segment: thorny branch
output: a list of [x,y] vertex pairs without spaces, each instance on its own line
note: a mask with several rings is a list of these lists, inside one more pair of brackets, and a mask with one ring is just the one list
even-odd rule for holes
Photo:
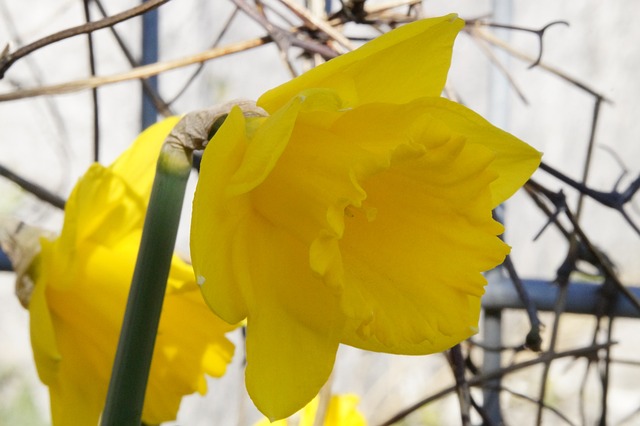
[[456,385],[456,389],[458,393],[458,399],[460,404],[461,424],[463,426],[470,426],[471,424],[470,410],[471,406],[471,398],[470,389],[465,376],[465,365],[461,347],[459,344],[450,349],[449,354],[449,361],[454,374]]
[[528,315],[530,324],[530,331],[527,335],[525,341],[525,346],[531,350],[537,352],[541,350],[542,339],[540,335],[542,324],[538,316],[537,309],[530,299],[528,294],[525,289],[512,261],[510,256],[507,256],[503,265],[516,289]]
[[466,25],[474,25],[505,29],[514,30],[532,33],[538,36],[539,43],[538,56],[529,67],[530,69],[539,65],[542,58],[544,45],[543,42],[543,37],[545,33],[550,27],[558,25],[564,25],[569,26],[569,23],[565,21],[554,21],[547,24],[539,29],[534,29],[510,25],[488,22],[481,20],[468,20]]
[[[598,267],[600,271],[606,279],[610,280],[615,286],[629,301],[640,313],[640,302],[626,287],[618,278],[613,265],[606,255],[594,245],[579,224],[575,216],[567,206],[566,199],[562,192],[556,193],[546,188],[532,179],[527,184],[527,186],[533,187],[538,194],[544,197],[554,205],[557,211],[563,213],[569,221],[573,227],[573,232],[576,235],[578,243],[576,247],[571,249],[570,255],[558,272],[559,279],[563,280],[571,273],[577,270],[576,263],[580,260],[585,260]],[[582,244],[584,252],[578,248]]]
[[624,191],[620,192],[615,188],[611,192],[606,192],[595,190],[583,184],[576,181],[543,162],[540,166],[540,169],[548,173],[564,183],[575,189],[580,193],[589,197],[603,205],[619,212],[636,233],[640,234],[640,228],[633,222],[624,209],[625,205],[631,201],[640,188],[640,175],[628,185]]
[[[472,36],[477,37],[509,53],[514,57],[526,62],[535,63],[536,58],[519,50],[485,29],[477,26],[468,26],[464,29]],[[536,67],[546,71],[573,85],[589,94],[600,98],[604,101],[609,102],[608,98],[597,92],[586,84],[570,76],[566,73],[553,66],[546,63],[541,60],[537,63]]]
[[[481,386],[492,379],[501,378],[505,376],[530,367],[546,362],[563,358],[595,357],[599,351],[612,345],[616,342],[608,342],[606,343],[554,353],[542,353],[539,357],[529,360],[507,366],[493,372],[477,375],[466,380],[469,386]],[[456,391],[456,385],[453,385],[431,395],[400,411],[387,420],[379,424],[379,426],[389,426],[397,423],[422,407],[448,395],[449,394]]]

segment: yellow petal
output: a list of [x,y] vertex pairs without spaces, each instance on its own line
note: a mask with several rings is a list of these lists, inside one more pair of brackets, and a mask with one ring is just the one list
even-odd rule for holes
[[258,105],[270,112],[276,111],[299,93],[309,88],[322,88],[336,90],[345,102],[345,106],[353,107],[367,103],[378,102],[402,103],[426,96],[440,96],[450,64],[453,40],[465,23],[454,14],[442,17],[426,19],[400,27],[373,40],[354,51],[333,59],[280,86],[268,91],[259,98]]
[[492,206],[495,207],[507,199],[526,182],[539,165],[541,157],[541,153],[512,135],[492,125],[479,115],[465,107],[443,98],[430,98],[416,101],[412,106],[418,109],[426,111],[430,116],[446,125],[451,131],[464,136],[468,143],[481,145],[491,150],[496,157],[490,168],[496,172],[499,177],[491,184],[492,200]]
[[149,379],[143,415],[144,422],[148,424],[159,424],[170,419],[175,419],[182,397],[197,391],[201,394],[205,394],[207,390],[206,380],[203,374],[215,377],[223,376],[234,352],[234,345],[222,336],[235,328],[214,315],[203,301],[200,291],[194,281],[187,281],[182,292],[174,294],[167,294],[163,307]]
[[307,265],[307,258],[304,245],[257,214],[248,219],[238,234],[238,253],[251,268],[245,268],[239,283],[246,295],[250,313],[247,319],[247,353],[246,384],[249,393],[259,410],[272,420],[288,417],[316,395],[331,373],[339,341],[343,319],[338,306],[336,296],[320,280],[313,276]]
[[[291,134],[293,124],[298,122],[301,108],[306,101],[326,109],[323,99],[332,99],[325,92],[296,98],[279,114],[262,121],[262,127],[255,132],[238,111],[233,111],[208,146],[203,159],[202,170],[195,197],[192,227],[192,256],[197,277],[202,286],[203,294],[214,311],[229,321],[238,321],[247,315],[247,388],[257,407],[272,419],[287,417],[301,407],[317,393],[331,371],[344,319],[339,309],[338,296],[309,267],[309,246],[327,224],[326,210],[314,212],[315,204],[289,204],[290,198],[280,197],[303,188],[306,180],[299,187],[294,179],[279,187],[291,166],[283,153],[291,151],[290,142],[298,139]],[[295,218],[293,226],[280,226],[289,218]],[[302,344],[307,350],[301,352],[293,349]],[[305,211],[296,217],[299,208]],[[299,170],[299,163],[292,168]]]
[[[74,280],[70,270],[63,272],[70,266],[66,263],[75,256],[83,256],[82,252],[75,252],[78,245],[81,241],[91,240],[108,246],[113,244],[135,229],[141,229],[155,172],[155,167],[162,143],[179,119],[175,117],[170,117],[146,129],[122,155],[110,166],[106,168],[99,164],[93,164],[79,181],[70,195],[65,208],[65,219],[61,236],[55,243],[56,247],[51,254],[56,257],[51,266],[58,269],[61,280],[53,284],[59,286]],[[110,223],[108,227],[102,226],[105,222]]]
[[[247,143],[244,157],[227,184],[226,195],[231,197],[246,193],[261,183],[273,168],[287,145],[302,103],[302,98],[298,97],[291,100],[286,107],[279,110],[273,116],[266,118],[250,118],[251,121],[261,123],[255,133],[250,135],[250,143]],[[215,136],[211,142],[215,145],[217,139]]]
[[299,426],[314,426],[319,415],[324,416],[323,426],[366,426],[366,421],[363,415],[356,409],[359,402],[359,396],[352,394],[346,394],[344,395],[332,395],[326,408],[326,413],[318,413],[319,397],[314,398],[310,403],[306,405],[302,411]]
[[[74,425],[81,421],[85,424],[96,424],[104,403],[128,290],[121,280],[131,278],[132,268],[126,252],[119,251],[115,253],[86,243],[82,248],[85,253],[82,260],[89,265],[71,263],[77,280],[62,288],[53,285],[59,278],[54,271],[43,268],[41,279],[35,286],[46,290],[46,302],[50,310],[61,359],[53,381],[45,382],[50,390],[53,423],[57,426]],[[31,323],[32,334],[39,334],[43,331],[37,324]],[[135,246],[129,248],[135,256]],[[95,264],[101,266],[94,271]],[[97,276],[87,275],[90,271]]]
[[234,254],[227,245],[233,238],[243,216],[233,211],[242,208],[242,199],[228,199],[226,186],[242,161],[248,144],[248,139],[245,133],[245,120],[239,109],[233,109],[205,151],[202,160],[200,175],[194,197],[190,240],[192,260],[197,281],[201,288],[206,301],[214,312],[229,323],[238,323],[248,316],[244,298],[235,284],[236,280],[234,269]]
[[298,426],[314,426],[318,409],[319,403],[319,396],[315,396],[300,412],[300,421]]
[[154,124],[146,129],[136,138],[131,147],[122,153],[118,158],[110,167],[113,173],[124,179],[128,186],[147,203],[149,197],[152,184],[155,174],[156,165],[161,147],[165,139],[173,128],[179,122],[180,117],[173,116]]
[[333,395],[330,401],[328,411],[324,423],[325,426],[366,426],[367,423],[363,415],[358,411],[357,406],[359,402],[359,396],[351,394],[347,394],[345,395]]
[[266,418],[262,418],[262,419],[255,423],[254,426],[289,426],[290,424],[288,420],[289,419],[284,419],[273,421],[273,422]]
[[78,183],[70,195],[65,208],[65,216],[61,236],[54,242],[49,256],[43,259],[49,269],[58,278],[49,285],[61,288],[70,285],[79,279],[74,263],[83,263],[88,252],[79,248],[88,242],[108,246],[112,246],[132,232],[142,229],[144,219],[145,207],[144,201],[131,191],[123,180],[99,164],[93,164]]
[[[317,396],[310,401],[299,413],[299,422],[292,422],[298,426],[314,426],[316,423],[316,418],[321,415],[324,419],[322,426],[366,426],[366,420],[362,414],[358,411],[357,406],[359,402],[359,396],[352,394],[346,394],[344,395],[331,395],[329,402],[324,413],[318,413],[319,397]],[[290,424],[289,419],[285,419],[272,422],[266,419],[262,419],[253,425],[256,426],[286,426]]]
[[[55,425],[96,424],[98,416],[103,407],[128,291],[119,274],[126,275],[126,280],[130,281],[132,271],[130,257],[125,254],[129,249],[134,256],[137,244],[125,244],[129,248],[119,247],[114,253],[97,247],[89,258],[88,275],[82,275],[83,282],[61,292],[50,288],[48,302],[55,311],[56,331],[62,353],[61,367],[56,382],[50,388],[53,421]],[[181,396],[178,392],[191,393],[198,388],[193,388],[186,392],[180,381],[160,375],[157,366],[167,363],[162,355],[167,349],[163,343],[158,343],[154,357],[143,415],[144,421],[152,425],[175,418]],[[169,330],[165,326],[162,339],[170,340],[176,336],[193,335],[193,331],[185,334],[185,329]],[[169,320],[178,321],[196,309],[196,305]],[[198,355],[194,351],[190,366],[198,366]],[[157,380],[163,380],[163,386],[158,390]],[[188,350],[198,350],[197,346],[190,346]],[[203,330],[202,324],[197,330]],[[175,369],[177,374],[182,369]]]
[[[228,249],[227,243],[233,239],[238,227],[245,215],[250,213],[250,199],[241,196],[259,185],[268,176],[288,143],[304,98],[296,98],[274,116],[267,118],[254,118],[246,120],[239,109],[233,109],[204,152],[200,175],[194,198],[191,232],[191,251],[194,268],[198,282],[202,285],[203,293],[211,308],[222,318],[231,323],[236,323],[248,316],[244,300],[247,295],[240,295],[233,285],[239,270],[247,267],[234,260],[238,257]],[[254,127],[256,122],[262,124],[255,133],[247,134],[248,129]]]
[[[360,183],[366,195],[362,210],[355,204],[344,217],[344,234],[340,242],[344,275],[343,309],[352,318],[346,329],[343,342],[366,349],[403,353],[426,353],[444,349],[476,332],[478,307],[470,310],[470,297],[478,304],[485,282],[480,273],[501,262],[508,250],[496,236],[503,230],[491,217],[492,199],[491,184],[498,177],[492,167],[497,155],[490,149],[477,143],[468,143],[465,138],[451,131],[446,124],[411,106],[378,105],[360,108],[346,113],[330,130],[346,140],[357,140],[359,145],[377,153],[388,152],[388,168],[371,169],[372,173],[361,178]],[[360,158],[353,158],[352,162],[357,164]]]
[[[56,339],[55,333],[45,294],[46,286],[35,286],[31,298],[29,306],[31,329],[31,342],[38,372],[41,381],[46,384],[53,383],[59,368],[59,364],[61,357]],[[40,262],[39,258],[35,258],[34,262]],[[41,251],[46,251],[45,246]]]
[[[77,407],[81,406],[94,417],[82,424],[95,424],[103,406],[127,298],[141,233],[132,234],[110,249],[86,243],[81,247],[88,253],[83,264],[75,265],[80,271],[78,281],[68,288],[60,289],[45,285],[50,281],[37,283],[36,289],[47,288],[47,303],[51,312],[60,355],[59,368],[53,371],[45,364],[39,363],[39,368],[55,376],[55,380],[44,382],[50,386],[55,425],[75,425],[81,417]],[[145,423],[157,424],[174,418],[183,395],[207,390],[203,374],[222,376],[233,353],[233,345],[222,336],[234,328],[218,318],[207,308],[193,280],[182,284],[181,291],[168,294],[164,303],[143,413]],[[42,335],[46,330],[37,323],[32,323],[33,335]],[[55,281],[56,277],[44,272],[44,279]],[[37,363],[42,351],[34,346]],[[178,270],[187,266],[179,265]]]

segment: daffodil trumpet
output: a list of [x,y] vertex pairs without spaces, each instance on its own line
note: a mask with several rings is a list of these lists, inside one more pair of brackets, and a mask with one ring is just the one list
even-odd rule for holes
[[238,106],[249,116],[263,115],[263,111],[250,102],[237,101],[209,109],[190,113],[184,116],[172,130],[165,140],[156,165],[156,172],[146,216],[139,250],[106,400],[105,407],[101,420],[101,426],[140,426],[142,409],[158,326],[176,239],[179,221],[187,182],[191,168],[193,151],[204,148],[233,106]]
[[191,256],[196,279],[209,306],[220,318],[232,324],[247,319],[245,386],[256,407],[272,421],[287,417],[304,407],[320,390],[331,374],[339,345],[344,344],[365,350],[408,355],[424,355],[446,350],[476,333],[486,278],[481,274],[501,263],[510,249],[499,237],[504,228],[492,218],[492,209],[510,197],[532,174],[540,162],[540,153],[515,137],[495,127],[470,109],[442,97],[455,38],[465,23],[455,15],[421,20],[396,28],[353,51],[329,61],[262,95],[256,103],[269,114],[263,117],[246,117],[239,108],[232,109],[204,152],[194,199],[191,229]]

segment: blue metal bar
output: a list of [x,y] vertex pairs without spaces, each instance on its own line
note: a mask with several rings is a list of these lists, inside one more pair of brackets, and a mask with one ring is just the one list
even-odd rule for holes
[[[142,35],[142,65],[154,63],[158,61],[158,50],[159,46],[158,39],[158,9],[154,9],[143,14]],[[142,130],[153,124],[157,121],[158,112],[151,98],[142,90]],[[157,76],[153,76],[146,79],[150,86],[156,93],[158,90],[158,80]]]
[[0,251],[0,271],[12,271],[12,265],[9,259],[5,253],[1,250]]
[[[490,347],[502,347],[502,312],[501,307],[494,308],[483,303],[484,313],[482,319],[483,343]],[[483,386],[483,408],[488,418],[492,424],[498,425],[502,424],[502,417],[500,407],[500,377],[486,382]],[[501,351],[483,351],[483,371],[487,373],[500,370],[501,366]],[[501,268],[499,267],[487,273],[488,287],[496,280],[502,280]]]
[[[496,378],[487,381],[483,386],[483,408],[492,425],[498,425],[502,424],[502,420],[500,408],[500,379]],[[485,309],[483,320],[483,343],[490,347],[500,347],[502,344],[502,310],[498,309]],[[483,371],[487,372],[492,371],[498,371],[501,367],[501,353],[498,351],[484,351],[483,356]]]
[[[569,285],[565,312],[579,314],[594,314],[598,305],[602,300],[601,290],[602,285],[583,282],[571,282]],[[482,300],[483,307],[488,310],[505,309],[520,309],[524,308],[512,283],[506,278],[490,280]],[[532,301],[539,310],[553,311],[558,294],[558,286],[546,280],[530,279],[524,279],[523,284]],[[640,313],[624,296],[619,295],[609,314],[617,317],[640,318]],[[628,288],[636,297],[640,299],[640,287],[632,286]]]
[[[489,106],[486,117],[495,125],[502,128],[508,128],[510,112],[509,104],[510,88],[506,76],[494,64],[489,63]],[[483,408],[491,424],[502,425],[502,416],[500,406],[500,377],[488,382],[483,388]],[[486,344],[495,347],[502,347],[501,333],[502,331],[501,322],[502,317],[500,308],[494,309],[486,308],[483,323],[483,330]],[[492,0],[492,19],[496,22],[511,23],[513,13],[512,0]],[[483,358],[483,369],[486,374],[501,369],[501,353],[497,351],[484,351]],[[497,59],[503,63],[505,67],[509,67],[510,55],[506,52],[495,52]],[[501,279],[500,269],[497,269],[488,274],[488,280]],[[504,39],[508,39],[510,35],[508,31],[496,31],[497,35]],[[503,216],[505,212],[497,212]]]

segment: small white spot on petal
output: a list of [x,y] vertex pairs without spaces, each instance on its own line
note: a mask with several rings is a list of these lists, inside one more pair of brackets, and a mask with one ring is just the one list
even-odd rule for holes
[[204,276],[200,275],[198,275],[197,278],[197,283],[200,287],[201,286],[205,283],[206,280]]

